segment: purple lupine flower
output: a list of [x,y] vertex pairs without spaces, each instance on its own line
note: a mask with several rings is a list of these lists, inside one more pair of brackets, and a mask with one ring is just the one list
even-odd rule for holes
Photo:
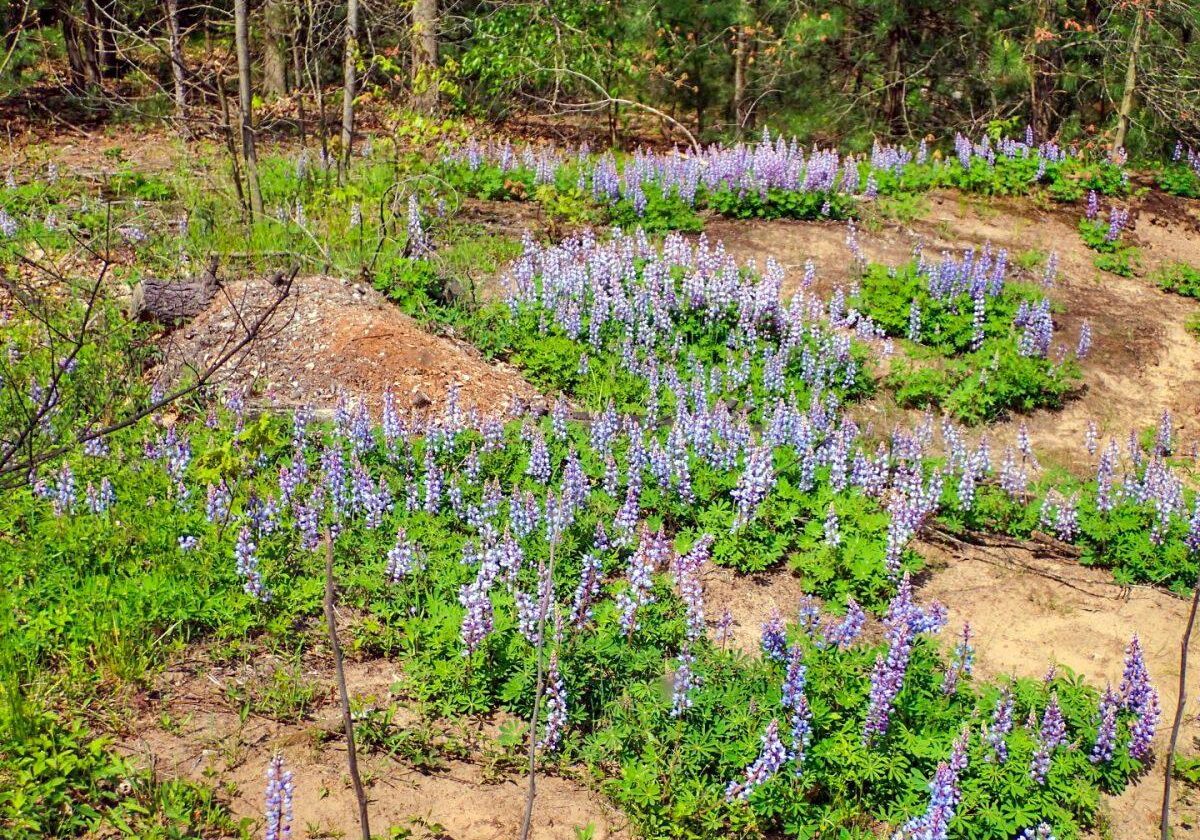
[[474,582],[461,586],[459,593],[459,601],[465,610],[460,630],[460,636],[464,645],[463,657],[470,657],[493,630],[494,614],[490,596],[491,582],[485,574],[483,567]]
[[727,787],[725,797],[728,802],[748,799],[753,790],[777,774],[787,760],[787,752],[779,737],[778,720],[771,720],[762,737],[762,744],[759,756],[744,772],[744,781],[732,780]]
[[787,648],[787,638],[781,614],[776,608],[772,613],[768,620],[762,623],[761,630],[760,646],[763,652],[768,658],[781,662],[785,661]]
[[1156,431],[1155,448],[1156,452],[1164,456],[1172,454],[1174,450],[1173,420],[1169,410],[1164,410],[1162,414]]
[[541,625],[547,613],[554,603],[553,584],[550,578],[548,566],[542,562],[538,569],[538,585],[536,595],[518,591],[514,596],[517,606],[519,630],[532,647],[540,647],[542,641]]
[[732,494],[737,507],[737,514],[734,524],[734,530],[738,530],[750,521],[759,505],[770,491],[774,484],[773,451],[769,445],[753,446],[747,455],[745,469],[739,478]]
[[245,592],[260,601],[265,602],[269,600],[269,593],[265,590],[258,565],[257,546],[253,538],[251,529],[248,525],[242,527],[238,535],[235,546],[235,561],[237,574],[243,579],[243,587]]
[[1137,716],[1131,726],[1131,740],[1129,749],[1131,757],[1141,761],[1149,756],[1161,713],[1157,691],[1152,689],[1146,701],[1137,711]]
[[802,596],[798,612],[798,625],[801,631],[810,637],[814,635],[822,618],[819,605],[811,598],[807,596]]
[[417,199],[415,195],[410,194],[407,205],[407,235],[408,239],[406,247],[407,255],[411,257],[422,257],[429,253],[432,249],[431,243],[423,227]]
[[1112,759],[1117,737],[1117,717],[1120,707],[1120,699],[1109,684],[1103,693],[1099,707],[1098,732],[1088,759],[1095,764],[1108,762]]
[[1185,544],[1192,553],[1200,553],[1200,496],[1196,500],[1192,514],[1190,519],[1187,533],[1184,540]]
[[618,596],[617,605],[621,615],[620,625],[627,637],[631,638],[638,628],[637,614],[640,609],[654,602],[652,576],[669,549],[661,532],[653,533],[643,524],[638,546],[629,559],[627,574],[629,587]]
[[396,584],[421,567],[422,563],[420,553],[416,546],[408,541],[405,529],[400,528],[397,533],[394,547],[387,552],[387,567],[385,573],[391,583]]
[[570,617],[570,624],[579,630],[591,621],[593,606],[600,594],[602,569],[600,554],[595,551],[589,551],[584,557],[582,563],[581,579],[574,595]]
[[187,552],[192,550],[198,545],[198,539],[192,535],[179,535],[177,542],[180,551]]
[[1123,675],[1119,690],[1121,707],[1135,714],[1136,718],[1131,727],[1132,738],[1129,752],[1133,758],[1141,760],[1148,756],[1161,712],[1157,692],[1151,684],[1139,638],[1135,635],[1127,648]]
[[1006,762],[1008,757],[1007,736],[1012,730],[1014,722],[1013,717],[1014,701],[1011,691],[1006,688],[997,701],[991,723],[986,729],[986,739],[992,750],[986,760],[1002,764]]
[[838,518],[834,505],[830,503],[827,508],[823,529],[825,546],[836,547],[840,545],[841,541]]
[[1094,456],[1098,450],[1098,429],[1094,420],[1089,420],[1085,432],[1084,444],[1088,454]]
[[292,833],[292,821],[293,817],[292,804],[294,789],[292,772],[285,769],[282,754],[276,753],[269,762],[266,775],[264,840],[290,840]]
[[704,602],[701,576],[704,566],[707,562],[713,541],[711,535],[706,534],[701,536],[686,554],[675,556],[671,565],[676,584],[685,607],[687,618],[687,636],[689,643],[694,643],[704,636],[705,632]]
[[565,442],[567,438],[568,432],[567,422],[568,418],[568,407],[564,398],[560,395],[555,401],[551,410],[552,431],[555,439],[561,442]]
[[562,735],[567,723],[567,698],[566,687],[559,670],[557,654],[552,652],[547,674],[545,699],[546,707],[546,720],[542,736],[537,745],[539,749],[552,752],[558,749]]
[[944,676],[942,688],[943,694],[948,695],[954,694],[957,689],[958,683],[961,677],[968,677],[973,673],[974,653],[974,648],[971,642],[972,635],[969,623],[965,623],[959,640],[955,647],[950,665]]
[[1129,219],[1128,211],[1115,206],[1110,209],[1110,217],[1109,226],[1105,236],[1105,241],[1111,243],[1116,241],[1120,236]]
[[1044,288],[1049,289],[1053,287],[1057,275],[1058,265],[1058,256],[1056,251],[1052,251],[1048,256],[1046,265],[1042,279],[1042,284]]
[[545,438],[539,430],[533,437],[526,474],[532,477],[541,484],[545,484],[549,482],[551,471],[550,458]]
[[726,607],[716,625],[716,639],[723,647],[732,637],[732,627],[734,623],[734,619],[730,610]]
[[798,645],[792,645],[787,651],[785,658],[788,664],[782,687],[781,703],[787,709],[795,709],[803,694],[806,683],[806,668],[803,661],[803,649]]
[[1097,192],[1093,189],[1088,191],[1085,212],[1085,218],[1090,221],[1094,221],[1098,217],[1099,211],[1099,204]]
[[870,700],[865,723],[864,740],[868,742],[886,733],[889,728],[893,702],[901,691],[911,652],[913,632],[908,617],[897,608],[897,599],[893,599],[885,621],[887,628],[888,652],[877,657],[871,676]]
[[956,741],[949,760],[939,763],[930,786],[930,800],[925,813],[911,819],[892,835],[892,840],[946,840],[949,827],[961,798],[958,778],[967,765],[967,738],[965,733]]
[[1077,358],[1082,360],[1087,357],[1090,352],[1092,341],[1092,329],[1089,321],[1085,320],[1081,326],[1076,352]]
[[696,685],[697,679],[693,670],[695,659],[689,649],[686,648],[680,652],[676,665],[672,681],[672,704],[671,717],[678,718],[693,706],[692,691]]
[[1027,472],[1017,463],[1012,447],[1006,447],[1004,458],[1002,462],[999,481],[1002,489],[1012,500],[1019,500],[1027,491],[1029,478]]
[[53,491],[49,493],[54,514],[57,517],[73,512],[76,501],[75,479],[74,474],[69,464],[64,462],[56,474]]
[[1039,784],[1044,784],[1050,767],[1054,750],[1066,741],[1066,728],[1059,704],[1057,692],[1053,692],[1043,715],[1037,739],[1038,745],[1033,757],[1029,775]]
[[842,650],[849,648],[860,635],[865,624],[866,618],[865,612],[852,596],[848,601],[846,614],[842,621],[825,632],[825,642]]
[[914,343],[919,343],[921,337],[922,319],[922,315],[918,299],[914,297],[910,304],[907,334],[907,338]]
[[1146,702],[1153,691],[1139,637],[1135,633],[1126,649],[1123,674],[1119,689],[1122,707],[1130,711],[1135,711]]

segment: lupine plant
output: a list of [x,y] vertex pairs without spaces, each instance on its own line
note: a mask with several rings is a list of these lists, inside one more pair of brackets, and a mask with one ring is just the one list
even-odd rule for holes
[[[883,644],[859,634],[866,618],[853,601],[843,617],[806,603],[796,624],[783,617],[770,629],[783,656],[745,657],[717,644],[703,605],[704,565],[720,537],[695,537],[637,497],[632,530],[620,530],[613,514],[631,498],[625,485],[604,491],[606,461],[592,441],[618,462],[619,484],[657,484],[650,431],[630,418],[580,423],[526,416],[504,425],[459,409],[454,395],[440,415],[389,418],[390,434],[351,404],[336,412],[333,426],[263,417],[242,422],[230,411],[215,429],[199,423],[146,445],[136,437],[113,440],[112,454],[70,459],[75,483],[111,478],[114,505],[99,515],[78,504],[55,515],[54,500],[27,493],[18,514],[29,520],[19,562],[33,562],[45,539],[68,540],[87,555],[115,543],[162,557],[151,577],[138,565],[122,567],[105,595],[134,601],[149,633],[160,619],[207,601],[215,611],[191,626],[198,633],[206,620],[283,633],[319,608],[321,558],[296,524],[304,511],[335,535],[343,602],[372,616],[360,643],[405,658],[405,689],[446,714],[505,709],[524,716],[532,701],[537,646],[523,629],[521,594],[536,592],[548,602],[546,715],[534,734],[546,762],[582,762],[604,777],[603,788],[653,836],[668,834],[672,825],[727,834],[827,824],[851,826],[869,812],[901,828],[927,811],[927,784],[943,799],[953,785],[938,765],[970,760],[957,771],[958,799],[949,827],[997,838],[1047,821],[1069,836],[1093,819],[1094,790],[1117,790],[1140,765],[1132,753],[1157,721],[1135,647],[1118,709],[1101,711],[1100,694],[1066,678],[1012,684],[1008,719],[1044,718],[1053,696],[1061,710],[1064,738],[1087,749],[1050,751],[1043,785],[1029,775],[1038,743],[1026,730],[995,723],[982,732],[1004,687],[964,678],[965,647],[948,660],[927,634],[945,622],[941,609],[919,605],[906,577],[892,582]],[[821,481],[843,482],[857,494],[894,482],[927,506],[937,487],[921,477],[925,430],[898,437],[879,469],[852,458]],[[15,638],[34,657],[57,655],[91,639],[85,609],[53,635],[25,626]],[[95,597],[95,583],[46,589],[35,576],[24,588],[25,603]],[[246,590],[234,549],[251,544],[267,601]],[[179,480],[190,488],[225,487],[224,517],[208,521],[206,490],[176,491]],[[198,454],[180,471],[153,452],[177,449],[184,438]],[[527,469],[538,441],[545,441],[550,473],[534,475]],[[814,540],[823,545],[828,498],[813,509]],[[546,580],[545,554],[553,538],[559,550],[553,581]],[[861,538],[842,513],[842,541]],[[909,739],[917,733],[931,747],[914,755]],[[731,493],[741,472],[733,462],[725,492]],[[1089,759],[1100,739],[1112,758]],[[185,534],[197,542],[186,554],[175,543]],[[955,692],[945,692],[948,672],[959,674]],[[1001,743],[1008,760],[988,762]],[[879,775],[876,766],[907,769]]]

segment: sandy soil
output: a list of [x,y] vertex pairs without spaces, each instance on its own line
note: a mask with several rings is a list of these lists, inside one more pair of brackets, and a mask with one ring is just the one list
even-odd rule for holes
[[[118,749],[158,775],[217,785],[235,818],[249,818],[261,829],[266,768],[273,754],[281,753],[295,783],[293,838],[358,837],[357,802],[347,771],[345,746],[330,666],[313,671],[315,663],[307,663],[304,676],[320,686],[316,708],[310,719],[284,723],[251,713],[243,717],[229,698],[234,689],[262,674],[192,662],[168,669],[150,695],[140,697],[139,708],[118,739]],[[519,834],[527,786],[523,773],[500,759],[492,722],[466,722],[437,736],[437,742],[455,741],[455,753],[467,753],[465,760],[447,759],[438,770],[425,770],[376,750],[359,753],[360,771],[367,788],[372,834],[385,837],[391,827],[412,830],[412,837],[445,840],[507,840]],[[574,840],[577,829],[591,825],[598,840],[628,837],[625,819],[582,782],[551,774],[538,777],[532,837]],[[351,696],[370,708],[396,707],[395,723],[401,728],[417,726],[417,717],[390,691],[399,674],[387,660],[346,663],[347,683]]]

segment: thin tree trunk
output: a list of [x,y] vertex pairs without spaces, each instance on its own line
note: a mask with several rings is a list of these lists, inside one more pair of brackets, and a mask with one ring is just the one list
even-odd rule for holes
[[371,840],[367,799],[358,768],[353,722],[343,664],[343,657],[337,629],[335,609],[335,585],[333,565],[334,553],[333,537],[331,531],[326,529],[326,546],[324,610],[335,667],[335,676],[338,687],[345,736],[347,743],[347,759],[349,773],[358,803],[360,828],[363,840]]
[[1114,149],[1120,149],[1124,147],[1131,116],[1136,84],[1137,63],[1141,48],[1141,43],[1145,17],[1144,7],[1139,6],[1136,14],[1124,84],[1124,88],[1118,116],[1118,122],[1116,134],[1114,138]]
[[341,165],[339,169],[339,179],[344,180],[348,175],[351,159],[354,123],[354,105],[356,82],[356,67],[358,55],[358,47],[357,38],[359,9],[357,0],[348,0],[347,7],[343,77],[344,84],[343,89],[341,148]]
[[232,124],[225,88],[225,80],[219,74],[216,79],[216,86],[221,112],[223,133],[231,164],[231,172],[238,201],[244,215],[248,212],[248,208],[242,182],[234,131]]
[[899,30],[894,27],[889,35],[886,61],[888,84],[885,90],[884,103],[884,119],[893,135],[899,134],[902,121],[903,95],[901,60],[901,42]]
[[263,200],[258,178],[257,161],[253,123],[253,106],[251,82],[251,61],[249,47],[248,20],[248,0],[234,0],[235,22],[235,37],[238,65],[239,95],[241,134],[246,170],[251,212],[256,217],[263,213]]
[[165,5],[169,37],[169,48],[172,71],[175,113],[177,127],[181,135],[186,139],[189,135],[186,117],[186,109],[187,103],[185,83],[186,68],[184,62],[181,43],[178,9],[178,0],[165,0]]
[[729,117],[734,122],[735,130],[739,136],[744,132],[744,114],[749,52],[748,39],[748,7],[743,2],[735,27],[733,58],[733,69],[732,88],[729,111]]
[[301,40],[303,31],[303,18],[300,4],[296,3],[293,7],[294,15],[294,24],[291,41],[293,83],[297,92],[296,100],[297,114],[302,147],[307,145],[306,117],[304,104],[302,63],[301,58]]
[[437,77],[438,65],[438,0],[415,0],[413,7],[413,108],[421,113],[432,114],[438,110],[438,81]]
[[287,71],[287,9],[284,0],[267,0],[263,6],[263,50],[262,54],[263,86],[265,92],[277,96],[286,96],[289,92],[289,83]]
[[1168,748],[1164,762],[1164,780],[1160,827],[1161,840],[1170,840],[1170,814],[1174,761],[1177,742],[1185,711],[1187,697],[1188,671],[1188,653],[1197,613],[1197,609],[1200,604],[1200,579],[1197,579],[1187,622],[1181,643],[1180,665],[1178,698]]

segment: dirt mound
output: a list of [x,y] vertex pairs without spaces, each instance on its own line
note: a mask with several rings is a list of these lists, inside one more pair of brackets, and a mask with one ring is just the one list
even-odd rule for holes
[[[505,411],[516,401],[537,402],[538,392],[511,366],[489,363],[470,344],[430,333],[367,285],[331,277],[317,276],[295,279],[290,293],[259,340],[234,358],[221,378],[225,388],[247,388],[252,398],[278,405],[330,406],[341,392],[376,404],[387,387],[394,389],[400,406],[422,407],[442,401],[451,386],[458,385],[461,405],[487,411]],[[277,289],[263,278],[228,283],[203,313],[170,336],[166,369],[161,374],[173,379],[189,367],[203,367],[222,354],[245,323],[250,323],[277,295]]]
[[[1007,674],[1033,678],[1042,676],[1050,665],[1058,662],[1085,676],[1089,683],[1101,689],[1106,682],[1120,684],[1125,649],[1135,631],[1142,642],[1150,674],[1160,694],[1163,716],[1155,746],[1160,756],[1165,748],[1178,695],[1180,641],[1185,626],[1189,602],[1150,587],[1123,587],[1113,582],[1109,571],[1085,568],[1069,560],[1059,559],[1042,546],[995,538],[985,545],[971,545],[955,541],[924,542],[916,546],[932,565],[920,590],[921,598],[941,600],[949,609],[951,629],[970,621],[976,638],[978,672],[985,677]],[[1158,837],[1158,814],[1161,802],[1162,764],[1157,760],[1145,777],[1108,803],[1109,836],[1123,840],[1147,840]],[[1176,838],[1200,837],[1200,806],[1194,793],[1177,783],[1174,809]],[[1191,691],[1178,747],[1182,754],[1200,754],[1200,698]],[[1200,651],[1200,642],[1192,641],[1192,662]],[[1200,676],[1192,670],[1190,676],[1193,686]]]
[[[246,688],[248,674],[231,669],[177,666],[167,670],[152,693],[138,698],[139,711],[116,742],[121,751],[162,778],[182,778],[217,786],[235,818],[248,818],[261,824],[266,770],[271,757],[278,751],[294,774],[294,837],[358,837],[356,800],[347,774],[345,747],[332,683],[325,674],[302,673],[319,687],[312,720],[284,723],[251,712],[243,716],[230,698]],[[421,768],[398,756],[374,750],[359,753],[360,772],[367,787],[372,835],[387,836],[390,828],[412,831],[413,838],[453,838],[457,840],[508,840],[520,832],[527,782],[521,773],[503,766],[487,728],[465,721],[460,731],[435,735],[432,742],[453,744],[451,752],[464,757],[444,759],[437,769]],[[582,783],[558,776],[539,775],[533,822],[535,837],[574,840],[582,828],[591,825],[596,839],[628,837],[623,818]],[[361,700],[365,709],[393,707],[390,685],[399,677],[390,662],[379,660],[347,664],[347,684],[352,697]],[[400,704],[392,723],[404,731],[423,731],[416,716]]]

